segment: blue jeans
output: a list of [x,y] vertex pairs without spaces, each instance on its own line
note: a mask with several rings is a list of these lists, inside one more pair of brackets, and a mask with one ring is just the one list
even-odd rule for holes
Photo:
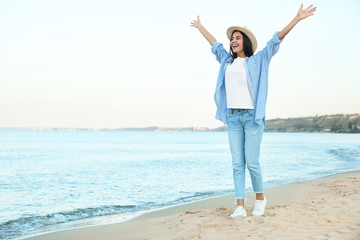
[[263,182],[261,169],[259,161],[260,153],[260,146],[264,128],[264,124],[259,125],[255,121],[255,110],[249,109],[243,109],[237,110],[227,109],[228,137],[232,157],[233,175],[235,190],[235,199],[241,198],[245,200],[246,199],[245,190],[245,166],[249,171],[254,193],[263,193]]

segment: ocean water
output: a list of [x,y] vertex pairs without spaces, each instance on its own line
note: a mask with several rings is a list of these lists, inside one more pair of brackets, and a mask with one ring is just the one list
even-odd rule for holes
[[[74,224],[80,220],[88,220],[92,224],[103,222],[107,219],[124,220],[148,210],[189,202],[209,197],[233,193],[233,185],[231,159],[226,132],[162,132],[140,131],[100,131],[0,130],[0,239],[11,239],[65,224]],[[332,174],[352,170],[360,170],[360,134],[304,133],[266,133],[263,136],[261,159],[265,187],[303,180],[313,179]],[[250,178],[247,173],[247,188],[251,190]]]

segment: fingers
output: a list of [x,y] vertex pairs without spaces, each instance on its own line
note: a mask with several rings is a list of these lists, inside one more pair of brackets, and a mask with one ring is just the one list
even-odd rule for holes
[[193,27],[197,27],[198,25],[199,23],[200,25],[200,19],[198,14],[197,19],[198,20],[194,20],[191,22],[191,26]]
[[311,5],[305,9],[308,13],[312,13],[316,11],[316,7],[313,7],[313,5]]
[[200,19],[198,14],[197,19],[197,24],[200,24]]
[[305,10],[309,10],[313,5],[310,5],[310,6],[305,9]]
[[305,10],[307,10],[307,14],[310,16],[314,15],[315,10],[316,12],[316,7],[311,8],[310,10],[309,7]]
[[191,23],[192,28],[193,27],[197,27],[198,22],[195,20],[194,19]]
[[303,4],[301,4],[301,6],[299,10],[298,14],[300,14],[300,17],[302,15],[301,19],[307,18],[308,17],[314,15],[315,10],[316,12],[316,7],[312,7],[314,6],[312,4],[306,8],[304,10],[303,8]]

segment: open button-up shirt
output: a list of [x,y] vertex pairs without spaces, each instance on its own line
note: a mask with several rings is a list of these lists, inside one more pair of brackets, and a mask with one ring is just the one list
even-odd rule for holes
[[[268,75],[270,60],[278,51],[280,47],[280,43],[284,40],[279,40],[278,35],[279,32],[276,32],[271,40],[269,40],[265,48],[250,57],[246,57],[245,66],[247,74],[249,88],[255,108],[255,121],[259,124],[265,124],[265,110],[267,98],[268,84]],[[216,55],[216,60],[221,64],[219,72],[216,86],[214,99],[217,107],[216,115],[215,118],[221,121],[225,124],[227,124],[226,115],[227,104],[225,86],[225,73],[227,67],[232,60],[230,53],[226,51],[221,43],[215,42],[211,48],[212,53]]]

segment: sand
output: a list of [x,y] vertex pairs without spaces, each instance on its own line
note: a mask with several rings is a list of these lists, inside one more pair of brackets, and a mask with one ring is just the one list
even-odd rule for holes
[[49,240],[66,239],[95,239],[158,240],[207,239],[226,240],[237,239],[314,239],[318,240],[325,239],[360,239],[360,171],[355,171],[334,175],[311,181],[293,183],[270,188],[265,191],[268,201],[265,216],[255,217],[250,215],[254,201],[252,193],[248,193],[247,209],[248,217],[229,218],[229,216],[236,207],[232,195],[213,198],[147,213],[128,222],[66,230],[40,235],[29,239]]

